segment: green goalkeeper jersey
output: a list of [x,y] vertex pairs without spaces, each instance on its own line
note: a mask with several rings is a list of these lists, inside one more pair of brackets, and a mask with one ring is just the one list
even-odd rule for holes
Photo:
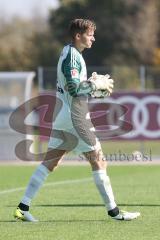
[[85,85],[80,83],[87,81],[87,74],[86,65],[81,53],[73,46],[72,45],[68,45],[64,47],[60,56],[57,68],[57,87],[59,87],[59,91],[61,88],[62,90],[67,98],[70,96],[75,97],[82,94],[87,94],[91,92],[91,90],[90,85]]
[[73,46],[72,45],[68,45],[63,48],[58,62],[57,71],[57,97],[62,101],[62,105],[60,109],[58,109],[58,113],[59,112],[54,121],[54,128],[57,129],[68,129],[72,128],[71,109],[73,98],[76,98],[81,95],[88,95],[92,90],[91,86],[88,81],[88,84],[87,81],[87,74],[86,65],[81,53]]

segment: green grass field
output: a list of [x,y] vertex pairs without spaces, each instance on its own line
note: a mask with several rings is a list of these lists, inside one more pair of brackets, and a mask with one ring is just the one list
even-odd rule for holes
[[119,221],[115,221],[109,218],[106,214],[105,209],[96,189],[91,177],[91,171],[89,166],[62,166],[49,176],[45,185],[41,190],[32,205],[31,212],[41,221],[37,223],[17,222],[13,219],[13,212],[21,198],[25,187],[28,182],[29,178],[36,166],[0,166],[0,239],[5,240],[20,240],[46,240],[50,239],[61,240],[118,240],[151,240],[160,239],[160,233],[159,229],[160,223],[160,165],[131,165],[129,166],[109,166],[108,169],[117,202],[121,209],[132,211],[141,211],[141,217],[135,220],[129,222]]

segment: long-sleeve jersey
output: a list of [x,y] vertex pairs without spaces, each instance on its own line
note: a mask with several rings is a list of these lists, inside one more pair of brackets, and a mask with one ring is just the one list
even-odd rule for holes
[[[73,127],[72,124],[71,115],[73,99],[81,95],[85,95],[89,94],[92,90],[92,85],[88,82],[87,81],[87,74],[86,65],[81,53],[73,46],[72,45],[68,45],[63,48],[58,62],[57,71],[57,96],[62,102],[63,103],[58,115],[55,120],[54,124],[54,128],[59,129],[64,129]],[[79,111],[80,113],[80,108]]]

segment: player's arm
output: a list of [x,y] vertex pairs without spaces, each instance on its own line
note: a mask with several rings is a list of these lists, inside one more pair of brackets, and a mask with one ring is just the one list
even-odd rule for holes
[[64,75],[66,79],[66,86],[68,91],[71,96],[76,97],[82,95],[87,95],[91,93],[94,89],[94,83],[93,85],[90,81],[86,81],[80,82],[80,78],[81,66],[78,56],[77,56],[72,53],[67,56],[62,65],[62,70]]

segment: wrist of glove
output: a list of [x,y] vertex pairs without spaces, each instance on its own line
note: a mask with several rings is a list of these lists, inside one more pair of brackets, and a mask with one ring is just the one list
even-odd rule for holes
[[106,90],[95,90],[97,91],[93,91],[90,95],[92,96],[90,97],[97,98],[103,98],[111,96],[110,95],[110,93]]
[[92,83],[93,87],[93,91],[101,90],[105,90],[108,91],[109,94],[111,94],[113,90],[114,85],[112,84],[114,83],[113,79],[110,78],[110,75],[106,74],[107,75],[100,75],[95,72],[93,72],[91,77],[88,80]]

